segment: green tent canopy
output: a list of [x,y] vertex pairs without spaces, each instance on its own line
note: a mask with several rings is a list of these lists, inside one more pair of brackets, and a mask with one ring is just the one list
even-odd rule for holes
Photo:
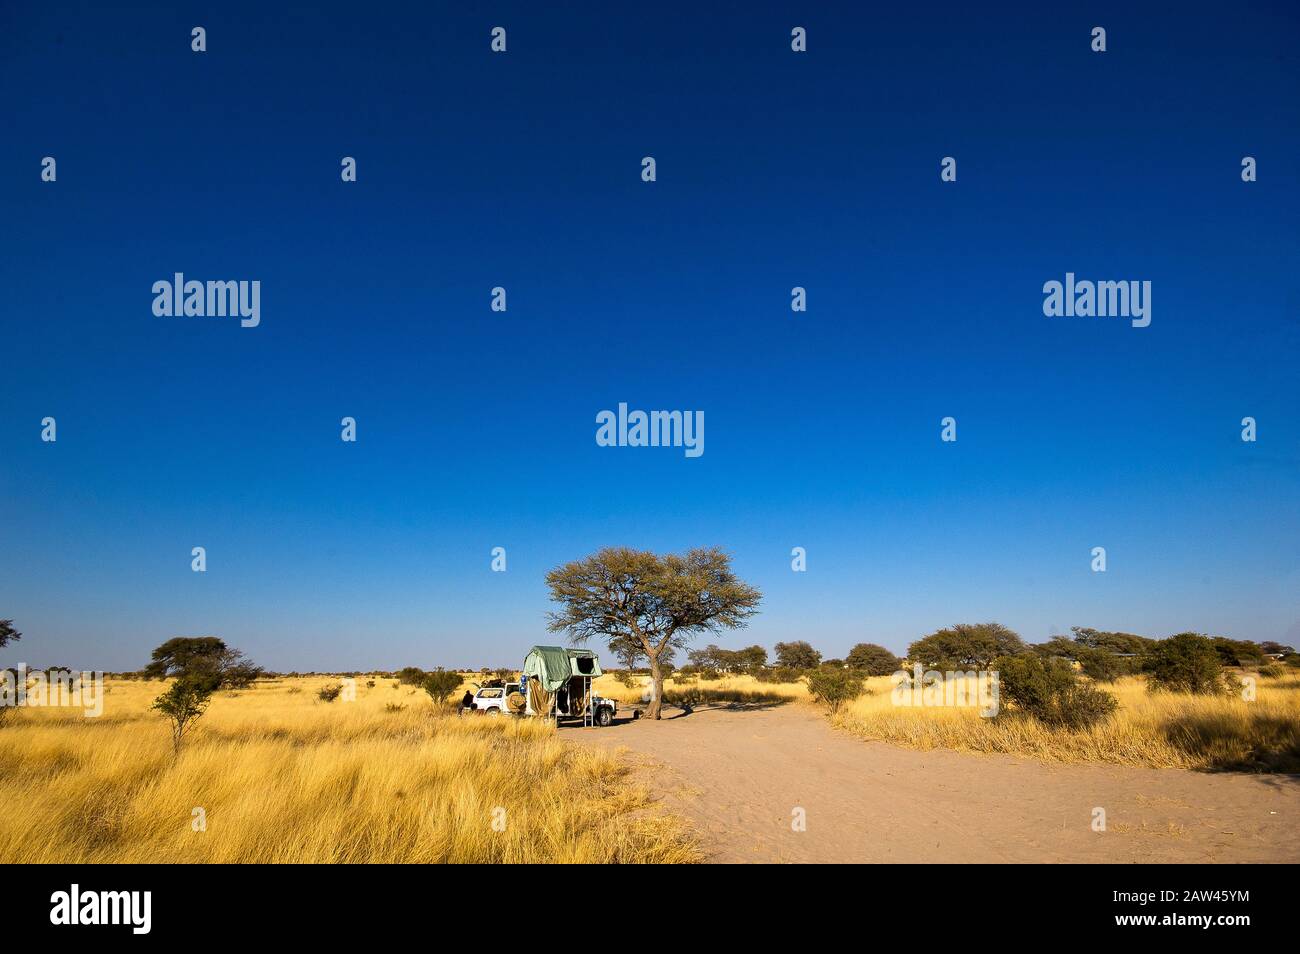
[[593,677],[603,674],[594,651],[583,649],[573,649],[555,646],[534,646],[526,657],[522,671],[525,680],[536,675],[544,691],[553,692],[567,685],[570,679],[576,676]]

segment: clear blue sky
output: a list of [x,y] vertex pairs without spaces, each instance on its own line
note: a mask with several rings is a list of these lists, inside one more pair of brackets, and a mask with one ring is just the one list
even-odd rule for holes
[[[27,635],[0,662],[136,669],[159,642],[178,634],[217,634],[269,667],[287,670],[514,663],[545,635],[546,569],[611,543],[663,551],[718,544],[765,595],[762,615],[725,646],[805,638],[832,657],[865,640],[896,649],[951,622],[997,619],[1036,641],[1077,624],[1160,636],[1191,629],[1253,639],[1300,639],[1299,22],[1293,4],[1175,5],[1145,14],[1127,4],[919,7],[700,5],[494,4],[484,13],[378,3],[273,14],[270,4],[135,4],[127,10],[12,2],[0,14],[0,271],[4,386],[0,390],[0,611]],[[153,316],[151,284],[179,270],[194,279],[260,279],[262,324]],[[1153,282],[1152,323],[1043,317],[1042,284],[1065,275]],[[594,415],[618,405],[705,411],[707,452],[597,447]],[[489,28],[508,29],[508,54],[489,53]],[[810,52],[790,53],[789,30],[806,26]],[[958,182],[939,182],[941,157],[958,158]],[[208,572],[190,572],[190,547],[207,547]],[[494,285],[508,288],[508,313],[488,310]],[[342,156],[357,157],[359,182],[340,182]],[[358,443],[339,441],[342,416],[358,419]],[[940,443],[940,418],[958,419],[958,442]],[[789,310],[793,285],[808,288],[808,313]],[[208,29],[208,53],[190,52],[192,26]],[[491,547],[507,547],[508,572],[490,572]],[[40,442],[42,417],[58,419],[58,443]],[[1107,547],[1108,572],[1090,572],[1092,547]],[[1088,49],[1094,25],[1108,29],[1107,53]],[[1259,182],[1240,181],[1244,155],[1258,159]],[[57,183],[39,181],[45,155],[57,157]],[[1258,419],[1258,442],[1239,440],[1245,415]],[[807,548],[807,573],[790,571],[793,546]],[[658,159],[658,182],[639,179],[645,155]]]

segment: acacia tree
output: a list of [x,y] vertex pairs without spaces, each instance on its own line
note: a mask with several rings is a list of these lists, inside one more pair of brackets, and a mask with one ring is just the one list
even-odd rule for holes
[[741,628],[756,611],[762,593],[735,577],[727,554],[718,548],[695,548],[681,555],[659,555],[629,548],[611,547],[548,572],[546,581],[561,610],[548,614],[549,630],[566,633],[572,643],[583,644],[595,637],[614,650],[622,639],[635,640],[649,664],[654,691],[646,717],[660,720],[664,678],[663,664],[676,648],[682,648],[699,633]]

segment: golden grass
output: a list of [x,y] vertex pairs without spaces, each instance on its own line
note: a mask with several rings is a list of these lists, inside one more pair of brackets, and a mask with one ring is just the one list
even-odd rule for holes
[[[682,822],[650,808],[648,794],[628,782],[623,764],[602,750],[565,745],[553,728],[539,721],[438,714],[425,693],[376,676],[373,689],[362,675],[354,702],[321,702],[315,693],[335,677],[263,680],[250,689],[218,694],[176,760],[167,725],[147,708],[165,684],[109,680],[103,717],[86,719],[73,709],[34,709],[11,712],[0,732],[0,759],[5,778],[0,810],[0,862],[691,862],[700,857]],[[193,831],[195,808],[206,814],[206,831]],[[493,821],[505,817],[504,831],[493,830]]]
[[972,708],[899,707],[892,704],[889,676],[868,680],[869,694],[843,707],[832,718],[833,724],[860,736],[919,749],[947,748],[973,752],[1014,754],[1057,763],[1092,762],[1133,766],[1300,772],[1300,674],[1288,674],[1278,679],[1258,679],[1256,700],[1246,703],[1238,693],[1207,696],[1149,691],[1143,678],[1132,677],[1099,687],[1115,695],[1120,705],[1114,716],[1087,731],[1073,732],[1050,728],[1011,712],[998,719],[984,719]]

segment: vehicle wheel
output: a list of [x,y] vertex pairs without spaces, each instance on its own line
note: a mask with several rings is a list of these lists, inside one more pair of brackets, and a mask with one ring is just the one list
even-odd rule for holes
[[596,717],[596,724],[600,727],[609,727],[612,723],[612,713],[610,709],[606,707],[602,707],[597,710]]
[[493,717],[501,715],[501,710],[496,707],[486,710],[486,714]]

